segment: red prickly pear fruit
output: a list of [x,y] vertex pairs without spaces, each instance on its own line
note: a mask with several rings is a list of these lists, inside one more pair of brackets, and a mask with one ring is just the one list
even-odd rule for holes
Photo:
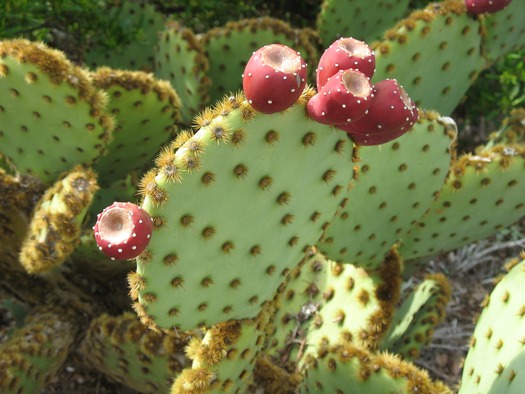
[[243,75],[243,87],[246,98],[253,108],[260,112],[268,114],[279,112],[285,110],[291,106],[298,100],[306,85],[307,71],[305,62],[298,52],[282,44],[271,44],[263,47],[253,53],[246,66]]
[[407,132],[418,119],[418,111],[416,106],[401,85],[394,79],[387,79],[376,83],[373,87],[373,98],[370,107],[365,115],[356,121],[345,125],[338,125],[337,127],[351,134],[371,135],[380,134],[394,135],[399,132],[399,136]]
[[358,134],[347,132],[348,135],[356,145],[366,146],[370,146],[383,144],[391,141],[401,136],[406,133],[409,129],[404,130],[395,130],[389,133],[362,134]]
[[467,11],[472,14],[493,13],[497,12],[503,9],[510,4],[512,0],[465,0],[465,4]]
[[360,71],[371,79],[375,71],[375,54],[365,42],[349,37],[347,38],[341,38],[331,44],[324,52],[319,61],[317,71],[317,90],[319,91],[329,78],[340,70],[355,69]]
[[153,227],[153,222],[151,217],[146,211],[134,204],[127,202],[116,202],[105,208],[97,217],[97,222],[93,228],[95,239],[100,251],[113,260],[130,259],[137,257],[146,248],[150,241]]
[[335,125],[347,124],[356,120],[363,116],[371,105],[373,88],[369,78],[364,74],[357,70],[349,69],[339,71],[329,79],[319,92],[308,101],[307,110],[310,117],[317,122],[322,124]]

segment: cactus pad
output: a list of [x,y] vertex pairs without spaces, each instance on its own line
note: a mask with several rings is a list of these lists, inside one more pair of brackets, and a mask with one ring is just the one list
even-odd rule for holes
[[242,96],[228,98],[211,113],[205,112],[200,119],[205,125],[180,148],[163,152],[157,159],[157,166],[140,181],[144,199],[143,208],[150,213],[156,224],[149,247],[137,260],[138,282],[130,285],[139,289],[139,304],[135,307],[146,323],[165,328],[191,329],[198,325],[209,325],[226,320],[254,317],[259,311],[261,303],[272,298],[286,273],[301,261],[305,247],[314,244],[342,201],[344,192],[352,176],[351,141],[340,131],[314,122],[305,115],[305,104],[312,91],[306,91],[300,101],[285,112],[270,115],[256,114]]
[[90,169],[85,169],[77,166],[59,180],[45,192],[35,209],[28,231],[20,252],[20,261],[28,273],[37,273],[48,272],[54,267],[63,263],[71,254],[79,241],[82,223],[88,208],[98,187],[96,180],[96,174]]
[[525,147],[520,145],[508,146],[497,145],[492,148],[481,152],[477,155],[466,155],[457,160],[451,167],[448,178],[437,199],[432,205],[430,210],[403,240],[399,251],[405,260],[432,255],[457,248],[490,236],[498,230],[511,225],[525,215],[525,205],[523,201],[525,186],[523,171],[525,164]]
[[358,167],[346,197],[348,201],[337,213],[331,225],[326,231],[318,247],[327,257],[336,261],[351,263],[369,269],[375,269],[382,261],[385,254],[399,238],[403,236],[430,206],[437,192],[441,189],[450,164],[452,139],[455,135],[455,125],[450,119],[437,117],[435,113],[423,113],[411,131],[393,141],[377,147],[362,147],[357,151]]
[[150,74],[139,71],[124,71],[101,68],[92,74],[93,82],[96,87],[104,90],[110,98],[108,109],[113,115],[116,123],[113,135],[113,139],[107,148],[107,154],[99,158],[93,167],[99,175],[99,184],[105,185],[123,178],[132,171],[142,170],[152,160],[162,144],[166,143],[174,134],[176,130],[176,124],[180,119],[179,111],[181,103],[179,98],[168,82],[157,80]]
[[149,330],[140,323],[135,315],[131,313],[125,313],[119,316],[113,317],[104,314],[93,320],[80,346],[80,352],[88,361],[91,366],[116,381],[142,393],[148,393],[153,394],[168,391],[173,380],[190,362],[184,355],[184,348],[192,335],[171,333],[163,334]]
[[458,394],[495,394],[499,393],[512,394],[521,393],[525,384],[523,364],[524,355],[525,309],[525,300],[523,296],[523,284],[525,280],[525,259],[516,264],[503,278],[496,286],[485,303],[485,307],[480,315],[472,337],[470,347],[464,363],[461,386]]
[[399,355],[405,359],[410,360],[416,359],[419,355],[420,349],[425,345],[429,343],[432,338],[434,328],[445,319],[445,308],[451,297],[451,292],[450,285],[446,277],[440,273],[426,276],[424,280],[404,300],[400,307],[395,311],[394,316],[389,329],[382,341],[380,348]]
[[416,11],[385,34],[385,39],[372,45],[376,55],[376,70],[374,82],[389,78],[395,78],[404,87],[418,107],[434,109],[444,115],[449,115],[459,102],[478,73],[483,69],[485,62],[480,53],[481,37],[479,33],[479,23],[466,14],[462,4],[453,0],[428,5],[424,10]]
[[0,88],[6,92],[0,100],[0,150],[21,174],[29,174],[39,177],[45,184],[50,184],[63,172],[78,164],[89,164],[102,153],[111,136],[112,120],[105,111],[106,97],[102,92],[93,87],[86,72],[70,63],[61,52],[47,48],[44,44],[34,43],[24,40],[0,41]]
[[199,40],[190,29],[181,27],[178,23],[172,22],[167,24],[165,28],[160,34],[155,53],[155,76],[164,80],[168,80],[176,91],[184,105],[180,110],[183,123],[189,124],[191,120],[209,101],[209,89],[211,81],[207,75],[209,64],[205,51]]

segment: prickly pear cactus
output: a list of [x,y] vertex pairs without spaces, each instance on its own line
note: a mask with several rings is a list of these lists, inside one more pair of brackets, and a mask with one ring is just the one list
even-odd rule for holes
[[[337,213],[318,245],[320,251],[333,260],[352,264],[372,270],[379,267],[388,251],[413,225],[414,221],[420,218],[430,206],[432,201],[438,193],[446,176],[451,160],[453,139],[456,133],[455,123],[449,118],[439,117],[436,113],[428,112],[423,114],[412,130],[401,137],[380,147],[360,147],[356,152],[357,169],[346,196],[348,200]],[[403,191],[394,194],[392,190]]]
[[361,40],[371,41],[381,38],[383,32],[404,16],[408,12],[409,0],[384,1],[370,0],[366,2],[341,0],[323,0],[317,22],[317,28],[324,47],[329,46],[332,42],[341,37],[354,37]]
[[524,382],[523,369],[521,365],[523,358],[523,333],[525,329],[525,321],[523,317],[525,313],[525,306],[522,294],[523,283],[525,279],[525,259],[520,262],[515,260],[511,269],[500,281],[485,302],[485,306],[478,320],[463,367],[463,372],[459,394],[479,394],[483,393],[492,394],[500,393],[513,394],[522,393]]
[[179,110],[181,106],[181,102],[177,94],[168,82],[155,79],[153,75],[138,71],[129,71],[115,70],[105,67],[99,69],[92,74],[93,83],[98,89],[103,89],[110,98],[107,110],[112,112],[115,122],[112,142],[107,147],[107,153],[96,161],[94,168],[99,175],[99,183],[106,185],[124,178],[131,172],[143,170],[154,157],[160,146],[167,142],[177,131],[177,124],[180,120]]
[[523,170],[525,163],[525,148],[521,145],[506,146],[498,145],[475,154],[467,154],[458,159],[451,167],[449,174],[437,200],[433,202],[429,212],[420,220],[410,234],[403,238],[399,251],[405,259],[413,260],[419,257],[432,255],[453,249],[489,236],[498,230],[511,225],[525,215],[525,205],[523,201],[525,186],[523,179]]
[[382,340],[380,346],[380,350],[386,350],[392,353],[397,354],[408,360],[414,360],[419,356],[420,350],[423,346],[427,345],[432,338],[434,328],[444,320],[445,316],[445,308],[451,297],[451,287],[445,275],[441,274],[433,274],[426,276],[422,282],[405,298],[400,306],[395,312],[389,329]]
[[79,241],[82,223],[88,208],[92,201],[93,196],[98,189],[96,175],[93,170],[77,166],[67,173],[45,192],[36,207],[26,236],[20,252],[20,261],[29,274],[47,272],[64,262],[71,254]]
[[261,303],[272,298],[284,275],[301,261],[305,248],[315,243],[341,203],[352,174],[352,149],[349,139],[333,128],[313,122],[305,116],[305,104],[312,91],[307,91],[297,104],[285,112],[268,115],[255,113],[242,96],[228,98],[212,112],[203,114],[199,131],[181,146],[164,151],[157,159],[157,166],[142,179],[141,188],[144,199],[142,207],[152,216],[156,225],[149,246],[137,260],[137,273],[131,287],[138,289],[138,299],[134,306],[145,324],[166,328],[189,329],[199,325],[208,326],[221,321],[254,317],[260,310]]
[[442,2],[430,4],[423,10],[414,11],[410,16],[385,33],[385,39],[376,43],[372,46],[376,54],[376,71],[373,81],[379,81],[388,78],[395,78],[404,86],[418,107],[430,108],[444,115],[450,115],[461,99],[476,76],[485,67],[485,61],[480,52],[481,41],[478,22],[465,13],[464,5],[454,0],[447,0]]
[[212,81],[210,89],[210,100],[215,101],[227,94],[238,91],[242,86],[240,77],[251,54],[258,49],[266,44],[279,43],[292,47],[298,51],[307,62],[315,62],[317,55],[315,47],[311,43],[308,30],[295,30],[287,23],[273,18],[265,17],[266,18],[247,19],[236,22],[229,22],[225,26],[216,28],[209,31],[201,38],[201,42],[205,49],[209,60],[209,75]]
[[211,80],[207,74],[209,67],[209,61],[204,48],[200,41],[191,29],[183,27],[175,22],[169,22],[160,34],[155,51],[155,68],[154,72],[156,77],[169,81],[178,94],[184,104],[180,109],[182,122],[189,125],[192,119],[209,101],[209,92]]
[[63,53],[49,48],[41,43],[34,43],[20,39],[0,41],[0,87],[9,94],[3,94],[0,100],[0,151],[16,169],[20,173],[37,177],[46,184],[50,184],[56,180],[60,174],[78,164],[90,164],[105,151],[106,146],[110,139],[113,126],[112,117],[106,112],[107,96],[93,86],[87,72],[69,62]]
[[140,323],[135,314],[129,312],[118,316],[102,315],[92,321],[86,335],[80,346],[80,354],[88,360],[91,367],[96,369],[112,379],[142,393],[150,393],[168,392],[172,381],[183,369],[189,365],[189,361],[184,354],[184,348],[192,336],[186,333],[178,334],[174,333],[164,334],[149,330]]

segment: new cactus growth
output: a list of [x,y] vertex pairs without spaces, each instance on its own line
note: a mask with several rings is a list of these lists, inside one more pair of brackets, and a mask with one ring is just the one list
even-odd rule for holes
[[336,74],[332,75],[315,96],[310,99],[307,107],[309,116],[317,122],[330,125],[342,125],[354,122],[364,116],[372,103],[374,96],[370,78],[360,71],[352,69],[338,71]]
[[93,230],[96,241],[100,251],[101,251],[113,260],[131,259],[140,255],[150,242],[153,226],[153,221],[147,212],[136,205],[128,202],[116,202],[104,209],[99,215]]
[[325,50],[318,63],[316,78],[317,89],[320,90],[328,80],[328,79],[341,70],[353,69],[358,70],[365,74],[368,78],[372,78],[375,71],[375,54],[366,43],[351,37],[346,37],[338,40],[333,43]]
[[253,53],[246,66],[243,75],[243,87],[247,100],[254,109],[260,112],[269,114],[284,111],[297,101],[305,88],[307,75],[306,64],[298,52],[284,45],[278,44],[272,44],[261,48]]

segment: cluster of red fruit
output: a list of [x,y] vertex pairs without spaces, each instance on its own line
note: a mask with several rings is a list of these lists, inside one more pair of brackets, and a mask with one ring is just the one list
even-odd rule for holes
[[[393,140],[408,131],[418,118],[418,111],[416,106],[396,80],[388,79],[372,84],[371,79],[375,70],[375,55],[366,43],[352,38],[341,38],[333,43],[322,55],[318,64],[316,81],[318,93],[309,100],[307,108],[310,117],[320,123],[334,126],[346,132],[358,145],[377,145]],[[296,102],[306,85],[306,64],[299,54],[289,47],[279,44],[273,44],[262,47],[254,53],[247,64],[243,77],[243,87],[247,100],[257,110],[264,113],[273,113],[285,110]]]

